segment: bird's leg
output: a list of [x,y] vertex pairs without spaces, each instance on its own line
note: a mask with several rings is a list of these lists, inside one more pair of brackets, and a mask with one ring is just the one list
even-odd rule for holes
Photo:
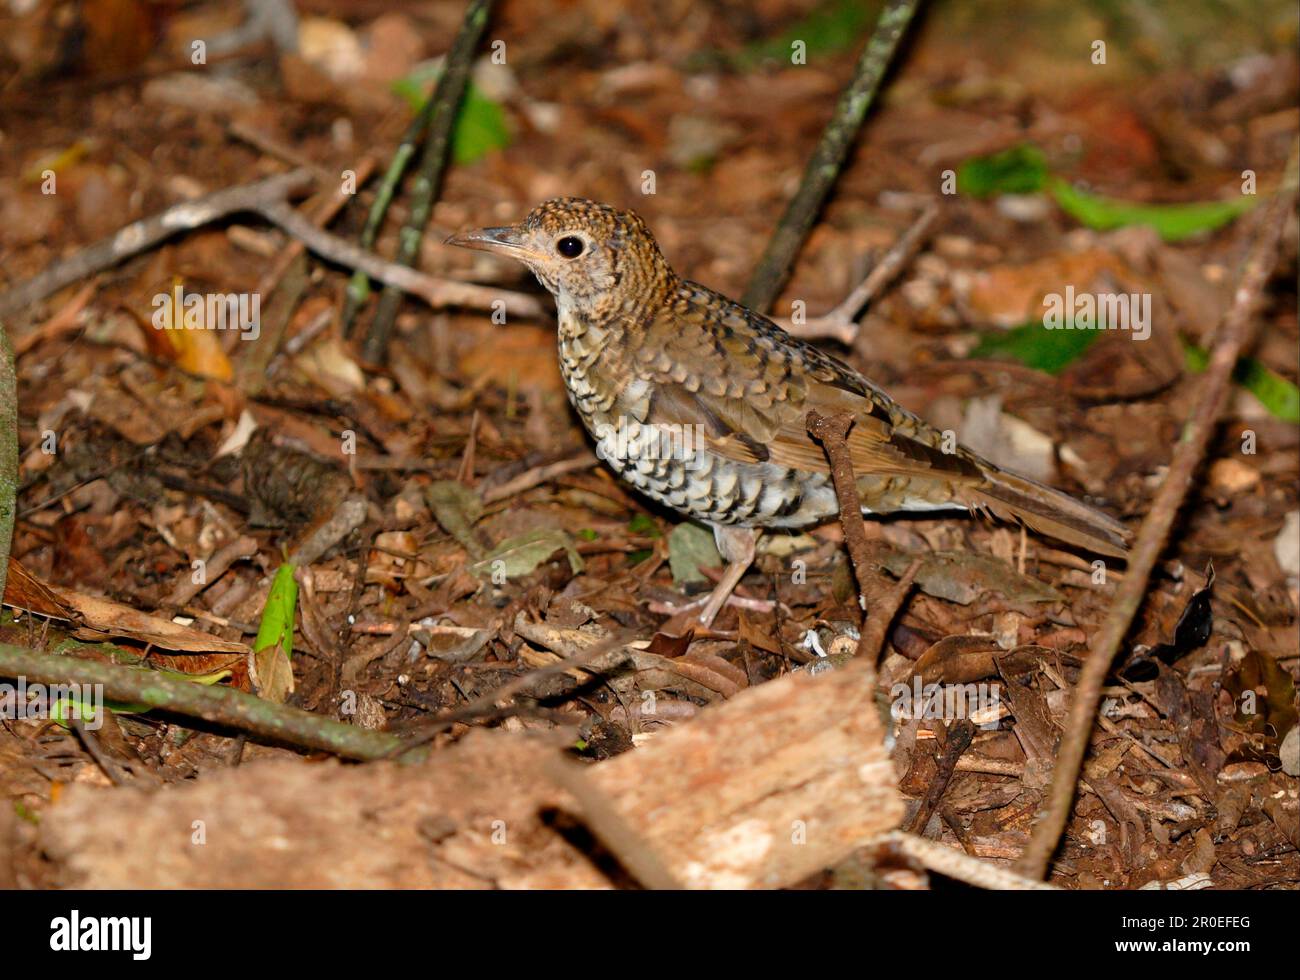
[[715,526],[714,533],[719,552],[728,563],[723,575],[707,599],[697,619],[702,627],[709,628],[717,615],[755,558],[756,544],[761,532],[757,529]]

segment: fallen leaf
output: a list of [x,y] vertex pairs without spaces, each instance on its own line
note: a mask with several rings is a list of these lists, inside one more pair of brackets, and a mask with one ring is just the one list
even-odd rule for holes
[[699,569],[703,567],[720,567],[723,562],[711,532],[691,522],[683,522],[675,527],[668,535],[669,563],[674,583],[679,585],[707,581],[706,577]]
[[471,573],[481,577],[493,576],[494,582],[501,577],[510,578],[529,574],[558,550],[564,549],[574,575],[581,572],[584,566],[570,536],[558,527],[532,531],[506,539],[485,557],[470,566]]
[[225,640],[107,599],[64,590],[56,590],[29,573],[11,557],[3,604],[37,614],[73,623],[79,638],[102,639],[110,637],[127,638],[169,650],[197,653],[207,652],[248,653],[247,644]]
[[[965,552],[935,552],[925,557],[916,576],[916,584],[927,594],[967,606],[985,592],[998,592],[1011,601],[1047,602],[1062,600],[1062,595],[1050,586],[1020,574],[1004,562],[992,556]],[[885,567],[895,575],[903,575],[915,556],[904,553],[893,553],[885,560]]]

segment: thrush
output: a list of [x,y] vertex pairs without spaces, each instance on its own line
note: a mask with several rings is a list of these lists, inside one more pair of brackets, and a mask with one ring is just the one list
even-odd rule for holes
[[583,199],[567,198],[545,201],[514,226],[484,228],[451,237],[447,243],[492,252],[521,261],[557,299],[559,363],[571,402],[608,465],[643,494],[712,529],[727,568],[698,617],[708,627],[752,561],[762,528],[804,528],[837,515],[838,504],[825,452],[805,428],[810,410],[827,417],[849,412],[854,422],[846,440],[864,513],[979,511],[1104,555],[1124,556],[1129,531],[1109,515],[1048,486],[994,465],[902,407],[861,373],[817,347],[790,335],[768,318],[673,271],[643,220],[634,213]]

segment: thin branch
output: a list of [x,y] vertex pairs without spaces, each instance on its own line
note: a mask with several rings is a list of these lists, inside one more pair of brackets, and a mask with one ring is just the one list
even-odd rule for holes
[[431,276],[403,265],[385,260],[317,227],[284,202],[261,205],[255,211],[304,244],[314,254],[344,266],[359,270],[397,290],[417,296],[434,308],[453,306],[492,311],[496,302],[503,302],[506,313],[520,317],[539,318],[544,314],[542,304],[531,295]]
[[1003,890],[1059,890],[1054,886],[1045,884],[984,860],[973,857],[946,845],[907,833],[894,831],[873,840],[866,846],[879,850],[893,850],[937,874],[981,888]]
[[864,615],[857,652],[872,671],[873,684],[875,663],[884,644],[885,632],[907,595],[920,563],[914,561],[897,585],[892,589],[887,586],[877,549],[868,541],[850,453],[845,441],[854,421],[850,412],[827,417],[810,410],[805,424],[810,434],[821,443],[827,456],[839,505],[839,517],[860,593]]
[[807,165],[798,190],[788,206],[759,263],[741,300],[742,304],[761,313],[769,310],[791,272],[794,261],[826,198],[837,179],[899,42],[920,0],[888,0],[856,66],[854,78],[841,94],[833,115]]
[[197,228],[236,212],[257,210],[264,202],[281,200],[310,182],[311,174],[302,168],[246,184],[221,190],[194,201],[182,202],[154,215],[131,223],[110,236],[50,265],[40,273],[0,295],[0,316],[12,315],[66,286],[81,279],[115,265],[148,249],[178,232]]
[[5,327],[0,322],[0,596],[4,595],[14,524],[18,486],[18,450],[17,431],[18,425],[16,369],[14,353]]
[[1197,399],[1128,561],[1128,570],[1107,617],[1093,641],[1071,701],[1066,731],[1056,758],[1046,813],[1034,828],[1030,842],[1016,864],[1017,872],[1042,880],[1067,823],[1081,766],[1089,743],[1105,677],[1144,598],[1149,577],[1167,541],[1169,531],[1180,510],[1230,392],[1232,371],[1254,334],[1253,307],[1268,280],[1277,258],[1278,246],[1293,200],[1292,193],[1278,194],[1250,230],[1256,237],[1245,260],[1232,304],[1221,325]]
[[482,501],[487,504],[510,498],[567,473],[587,469],[598,464],[598,460],[594,453],[587,449],[576,456],[533,468],[504,483],[490,487],[482,492]]
[[877,663],[884,647],[888,628],[902,607],[911,591],[916,576],[923,564],[923,559],[918,557],[913,560],[895,585],[885,593],[884,599],[871,609],[862,626],[855,656],[867,659],[873,664]]
[[[465,722],[496,712],[500,703],[508,703],[536,687],[541,681],[576,668],[591,667],[593,663],[625,644],[630,637],[620,632],[616,632],[571,656],[517,676],[494,690],[480,696],[460,707],[446,712],[420,725],[416,733],[403,741],[392,752],[395,756],[432,740],[440,733],[458,722]],[[616,665],[626,657],[621,650],[608,659]],[[603,669],[608,670],[612,666],[602,661]]]
[[542,317],[543,307],[534,296],[430,276],[386,261],[318,227],[286,203],[283,198],[312,181],[310,171],[300,169],[254,182],[218,191],[194,201],[181,202],[147,218],[131,223],[112,235],[48,266],[44,271],[0,295],[0,317],[14,314],[73,282],[117,264],[148,249],[179,231],[191,230],[241,211],[260,214],[324,259],[365,272],[373,278],[420,297],[433,308],[458,306],[491,311],[495,302],[504,302],[506,312],[521,317]]
[[938,206],[931,203],[879,261],[875,264],[857,287],[838,305],[826,314],[796,324],[787,318],[774,318],[777,323],[793,336],[808,339],[828,337],[850,346],[859,333],[858,317],[875,295],[897,275],[906,261],[920,246],[931,231],[939,215]]
[[105,699],[146,704],[150,707],[192,717],[280,743],[333,753],[341,757],[365,761],[405,754],[402,742],[394,735],[367,730],[284,705],[278,705],[230,687],[207,686],[189,681],[172,679],[156,671],[92,661],[69,656],[57,656],[0,643],[0,676],[47,684],[101,685]]
[[[449,52],[435,91],[431,119],[418,173],[412,190],[411,207],[407,222],[401,231],[395,263],[402,266],[413,266],[435,202],[438,197],[451,148],[453,131],[468,79],[471,64],[495,0],[470,0],[464,19]],[[362,347],[362,356],[372,363],[382,363],[386,358],[388,345],[402,294],[390,283],[384,290]]]
[[581,807],[583,816],[588,826],[627,870],[646,888],[660,890],[680,890],[684,887],[673,875],[648,843],[632,828],[618,811],[609,796],[592,781],[582,767],[559,756],[545,760],[544,771],[551,780],[575,798]]
[[[427,129],[436,104],[436,89],[405,130],[389,165],[375,190],[375,197],[364,224],[359,244],[364,251],[372,250],[385,216],[399,184]],[[350,336],[355,316],[361,305],[368,297],[371,288],[369,278],[358,269],[352,276],[345,290],[341,324],[344,336]]]

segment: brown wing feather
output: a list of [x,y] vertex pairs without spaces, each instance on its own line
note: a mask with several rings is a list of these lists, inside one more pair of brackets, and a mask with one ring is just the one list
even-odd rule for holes
[[701,286],[685,282],[679,297],[630,340],[634,347],[635,374],[652,394],[633,404],[630,397],[619,399],[619,408],[642,421],[702,426],[706,448],[728,459],[748,463],[768,462],[811,473],[829,472],[825,450],[806,431],[808,411],[830,416],[849,411],[855,420],[847,440],[856,477],[914,478],[923,498],[939,483],[948,490],[954,503],[989,512],[1004,520],[1018,520],[1038,531],[1104,554],[1125,555],[1129,531],[1111,517],[1061,492],[1003,470],[960,446],[944,447],[943,435],[923,420],[902,408],[858,372],[810,344],[789,336],[774,323]]
[[771,322],[703,287],[687,283],[682,302],[666,308],[644,333],[648,337],[667,337],[661,349],[639,357],[656,392],[645,414],[653,421],[703,425],[708,447],[720,455],[741,462],[769,461],[798,470],[825,474],[829,469],[823,448],[808,435],[805,422],[809,411],[829,415],[851,412],[856,422],[847,439],[852,461],[858,476],[943,477],[962,483],[978,483],[981,478],[974,458],[962,449],[949,454],[939,450],[941,435],[917,417],[906,412],[854,370],[819,349],[793,338]]

